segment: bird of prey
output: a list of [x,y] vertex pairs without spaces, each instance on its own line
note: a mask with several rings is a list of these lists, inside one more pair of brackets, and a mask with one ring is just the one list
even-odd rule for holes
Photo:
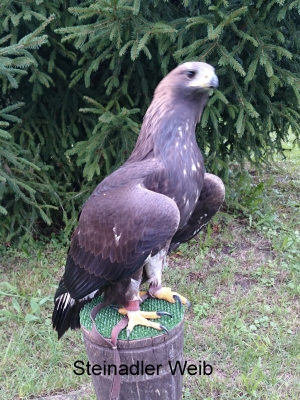
[[203,158],[196,141],[195,128],[200,119],[211,89],[218,87],[218,79],[211,65],[200,62],[187,62],[172,70],[157,86],[153,99],[145,115],[135,148],[127,161],[118,169],[104,179],[97,187],[84,205],[76,228],[72,236],[65,267],[65,271],[55,295],[55,304],[52,318],[53,326],[57,331],[59,339],[69,328],[80,328],[79,313],[83,305],[97,295],[102,294],[106,303],[120,306],[120,312],[127,315],[129,320],[127,330],[128,336],[137,323],[161,330],[165,328],[161,324],[149,320],[149,318],[159,318],[159,313],[147,313],[140,311],[140,285],[145,282],[149,284],[149,292],[152,297],[174,302],[176,297],[185,305],[188,300],[169,288],[162,287],[162,271],[168,252],[195,236],[219,209],[224,199],[224,185],[217,176],[205,172]]

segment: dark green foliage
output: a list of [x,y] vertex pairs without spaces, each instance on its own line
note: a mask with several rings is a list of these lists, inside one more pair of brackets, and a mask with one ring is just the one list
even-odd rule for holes
[[[21,124],[22,120],[12,113],[24,106],[25,102],[14,102],[10,89],[17,89],[22,76],[27,75],[27,69],[31,67],[37,68],[38,64],[29,50],[37,49],[47,41],[47,35],[40,35],[46,25],[50,23],[53,17],[44,20],[40,28],[25,36],[16,43],[0,48],[0,78],[2,82],[2,90],[0,116],[0,199],[3,204],[0,208],[1,220],[0,232],[8,242],[15,236],[21,233],[24,238],[31,236],[34,223],[39,218],[50,225],[51,221],[48,209],[55,208],[52,204],[57,203],[53,191],[49,190],[48,168],[39,160],[39,146],[38,142],[34,152],[21,146],[7,130],[10,124]],[[10,38],[10,34],[1,40],[1,44],[7,43]],[[50,204],[46,204],[45,194],[49,195],[47,201],[52,200]]]
[[[11,105],[23,105],[15,113],[14,120],[10,114],[9,121],[14,123],[5,139],[5,152],[0,152],[0,176],[4,178],[0,184],[0,196],[2,208],[1,233],[3,239],[8,242],[17,234],[23,239],[35,237],[41,232],[46,233],[45,226],[52,224],[51,229],[60,228],[62,221],[67,222],[67,215],[76,219],[76,213],[73,200],[73,192],[76,184],[79,189],[81,176],[65,153],[76,141],[79,129],[85,117],[79,113],[79,96],[68,90],[68,76],[72,71],[72,61],[75,65],[76,55],[65,46],[61,45],[59,37],[54,33],[54,29],[72,19],[63,6],[64,3],[59,0],[54,2],[32,1],[7,1],[0,9],[3,42],[7,47],[0,48],[0,77],[2,81],[2,91],[0,99],[0,107],[12,111]],[[18,159],[18,166],[13,160]],[[2,117],[7,120],[7,114]]]
[[[0,169],[3,180],[0,184],[1,210],[5,220],[1,233],[6,241],[17,232],[20,236],[43,224],[33,224],[41,218],[46,222],[52,221],[52,227],[60,227],[63,219],[70,233],[78,210],[91,191],[101,179],[124,162],[133,148],[141,122],[157,84],[165,74],[179,63],[190,60],[205,61],[214,65],[220,80],[220,88],[212,94],[197,131],[198,142],[205,155],[208,169],[227,180],[232,160],[242,165],[245,160],[260,163],[268,160],[276,151],[280,151],[290,127],[299,141],[300,37],[300,1],[246,1],[144,0],[88,0],[84,2],[77,0],[23,0],[19,1],[5,0],[0,7],[0,17],[3,22],[0,28],[0,77],[2,84],[0,107],[3,111],[2,119],[14,124],[1,126],[2,139],[6,153],[0,153]],[[17,157],[21,159],[23,170],[12,161]],[[7,119],[3,114],[13,112],[14,119]]]

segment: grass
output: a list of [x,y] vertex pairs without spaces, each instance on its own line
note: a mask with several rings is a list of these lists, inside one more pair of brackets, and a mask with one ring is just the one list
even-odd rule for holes
[[[169,258],[169,266],[164,272],[164,282],[189,298],[193,306],[191,310],[185,317],[185,360],[198,365],[203,359],[214,367],[211,376],[184,376],[183,400],[212,399],[300,399],[300,302],[300,226],[299,222],[300,164],[300,149],[286,150],[286,160],[280,160],[265,171],[263,177],[253,175],[253,184],[241,193],[244,206],[237,215],[228,214],[226,209],[219,213],[210,226],[188,245],[183,245]],[[0,386],[0,399],[26,399],[80,390],[79,399],[95,399],[89,375],[78,376],[73,373],[73,364],[76,359],[87,360],[80,332],[69,332],[59,342],[51,327],[52,298],[63,269],[66,248],[53,239],[50,244],[39,249],[19,251],[8,248],[2,255],[0,275]]]

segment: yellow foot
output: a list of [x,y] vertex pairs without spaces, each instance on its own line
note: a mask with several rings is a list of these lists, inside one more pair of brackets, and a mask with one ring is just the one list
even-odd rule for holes
[[137,325],[141,325],[154,328],[154,329],[166,331],[168,334],[168,330],[162,325],[158,323],[150,321],[148,321],[148,318],[154,319],[158,319],[159,317],[163,315],[167,315],[171,317],[171,314],[162,311],[152,312],[148,312],[139,310],[135,311],[129,311],[124,308],[120,308],[119,307],[118,312],[123,315],[127,315],[127,316],[129,320],[127,327],[127,338],[129,338],[130,334],[135,326]]
[[148,293],[148,291],[146,290],[142,291],[139,291],[139,296],[140,298],[144,295]]
[[168,287],[163,287],[158,290],[152,293],[152,296],[158,299],[162,299],[167,301],[171,303],[175,303],[177,299],[178,300],[179,300],[181,304],[185,304],[189,306],[188,307],[190,306],[190,302],[183,296],[176,292],[174,292]]

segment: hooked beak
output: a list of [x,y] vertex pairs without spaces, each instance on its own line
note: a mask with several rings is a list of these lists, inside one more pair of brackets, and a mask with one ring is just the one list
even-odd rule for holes
[[191,81],[189,85],[191,87],[193,87],[201,89],[208,89],[217,88],[219,84],[219,81],[217,76],[213,70],[211,69],[206,70],[208,71],[202,71],[205,73],[197,74],[196,78]]

